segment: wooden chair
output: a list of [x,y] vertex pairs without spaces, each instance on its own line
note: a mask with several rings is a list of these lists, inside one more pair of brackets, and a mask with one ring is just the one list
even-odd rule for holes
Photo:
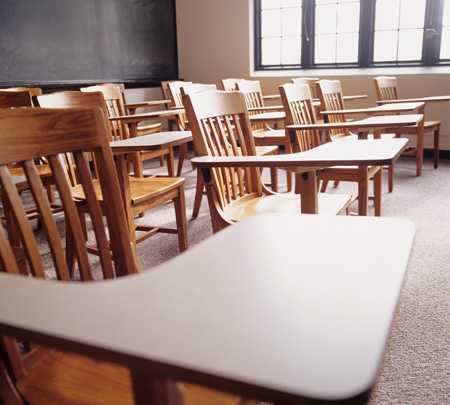
[[225,79],[221,80],[222,88],[222,90],[227,91],[236,91],[236,85],[240,80],[244,80],[243,79],[229,78],[227,79]]
[[[157,233],[177,233],[180,252],[188,247],[187,236],[187,229],[185,212],[184,179],[180,178],[162,177],[145,178],[129,177],[130,195],[131,200],[126,208],[131,219],[168,202],[174,202],[177,228],[172,229],[142,225],[135,226],[133,230],[143,233],[136,238],[134,232],[130,235],[130,239],[138,243],[143,241]],[[88,107],[100,108],[107,118],[107,108],[102,92],[61,92],[38,97],[40,105],[47,108]],[[72,195],[79,203],[80,212],[85,213],[87,198],[80,184],[76,184],[72,189]],[[114,129],[108,124],[107,140],[111,141],[115,133]],[[99,196],[105,211],[110,201],[103,201],[100,195]],[[96,255],[99,251],[98,247],[89,247],[90,251]],[[96,182],[96,193],[100,192],[99,186]]]
[[[105,84],[103,85],[86,87],[79,89],[83,92],[100,92],[103,94],[108,110],[109,117],[126,116],[128,113],[125,107],[122,89],[118,84]],[[132,136],[139,136],[158,132],[162,129],[160,123],[142,126],[139,130],[139,124],[133,134],[126,123],[120,121],[112,122],[113,140],[126,139]],[[144,169],[143,165],[145,161],[157,158],[161,159],[169,154],[169,150],[165,149],[164,150],[151,152],[142,152],[134,154],[131,159],[134,170],[134,175],[137,177],[144,177]]]
[[[188,95],[199,93],[206,91],[217,91],[217,86],[213,84],[209,84],[191,83],[193,84],[182,86],[180,89],[182,99]],[[193,208],[192,217],[193,219],[197,218],[199,214],[204,193],[204,186],[202,177],[200,173],[197,173],[196,184],[196,189]]]
[[296,85],[304,85],[304,84],[308,85],[309,89],[310,89],[311,95],[314,98],[318,98],[316,82],[320,80],[319,78],[314,78],[298,77],[300,78],[295,78],[291,79],[291,82]]
[[[317,82],[317,90],[319,97],[321,106],[320,107],[321,111],[332,110],[344,110],[345,108],[341,83],[339,80],[321,80]],[[347,130],[338,129],[330,131],[330,139],[335,141],[351,137],[356,137],[358,136]],[[334,115],[326,116],[324,118],[327,122],[334,123],[340,123],[348,121],[345,114],[338,114]],[[389,192],[393,192],[394,186],[394,165],[391,165],[387,167],[388,173],[388,188]],[[395,134],[388,133],[390,134],[380,134],[381,137],[386,138],[390,138],[395,137]],[[322,191],[325,191],[327,186],[327,182],[323,182]]]
[[37,97],[43,94],[43,92],[41,88],[37,87],[13,87],[11,88],[1,89],[1,91],[18,92],[28,92],[32,100],[33,107],[34,106],[38,106],[37,101]]
[[[33,107],[33,94],[38,94],[41,89],[27,88],[22,87],[20,88],[0,89],[0,109],[6,108],[10,108]],[[52,187],[53,182],[49,167],[46,162],[40,159],[40,164],[36,166],[39,174],[43,180],[50,200],[55,213],[60,212],[60,206],[55,201],[55,196]],[[20,180],[25,178],[25,173],[21,167],[14,166],[10,167],[11,173],[16,178],[16,186],[19,190],[21,192],[28,190],[28,184],[26,180]],[[34,208],[29,210],[29,218],[31,219],[36,217],[36,212]]]
[[[309,85],[305,84],[300,85],[290,84],[286,84],[280,87],[280,91],[283,103],[287,114],[286,121],[286,125],[300,125],[315,124],[317,120]],[[320,172],[319,177],[325,184],[330,181],[340,182],[341,181],[354,182],[358,183],[358,190],[366,193],[367,184],[369,179],[373,180],[374,190],[375,216],[381,216],[382,187],[382,171],[380,166],[373,166],[369,168],[367,178],[361,176],[357,166],[346,166],[344,167],[333,167],[324,169]],[[308,150],[318,146],[324,142],[330,141],[329,137],[324,140],[321,133],[315,129],[310,131],[296,131],[297,138],[293,147],[295,152],[300,152]],[[323,187],[321,192],[325,192],[325,187]],[[298,145],[296,149],[294,145]]]
[[[4,229],[0,226],[0,263],[6,272],[23,276],[56,279],[67,282],[71,280],[70,273],[60,235],[33,160],[43,155],[47,157],[66,213],[66,233],[73,236],[81,280],[86,282],[135,274],[140,271],[134,256],[127,230],[127,220],[122,200],[117,197],[121,192],[108,142],[110,130],[104,114],[99,108],[72,108],[68,109],[28,109],[0,112],[0,182],[20,233],[23,249],[26,253],[27,267],[24,272],[17,264],[15,256]],[[139,399],[144,381],[133,380],[129,370],[122,366],[35,345],[32,343],[3,336],[0,340],[0,398],[8,404],[74,404],[95,405],[121,403],[131,404]],[[89,261],[83,230],[70,190],[70,186],[59,157],[68,153],[73,155],[80,181],[87,197],[87,207],[101,253],[100,270],[96,269]],[[33,199],[38,207],[45,231],[46,240],[50,248],[53,271],[45,271],[37,240],[26,217],[25,211],[8,169],[8,164],[18,162],[23,167],[31,187]],[[238,404],[238,398],[190,385],[181,388],[174,383],[161,380],[161,393],[170,394],[181,404],[182,395],[186,399],[185,404],[215,403],[224,405]],[[98,182],[105,200],[110,201],[104,208],[108,233],[114,235],[109,246],[102,216],[102,202],[95,190]],[[92,179],[85,153],[96,155],[98,180]],[[77,308],[67,308],[68,318],[84,315],[77,312]],[[110,311],[116,310],[112,301]]]
[[[201,156],[254,156],[256,152],[254,140],[246,106],[244,95],[238,92],[206,92],[187,96],[184,101],[193,135],[196,153]],[[213,231],[217,232],[227,226],[243,219],[251,215],[273,212],[299,212],[299,199],[297,195],[291,193],[277,194],[266,188],[261,179],[260,170],[256,168],[242,169],[238,167],[216,168],[202,174],[206,187]],[[320,212],[334,215],[346,210],[352,197],[339,195],[321,195],[320,197],[319,208]]]
[[[263,123],[252,123],[252,128],[256,146],[276,146],[280,148],[282,153],[290,153],[290,144],[283,129],[275,129]],[[265,106],[261,85],[259,81],[240,80],[236,82],[236,89],[244,94],[247,108],[250,115],[258,114],[268,111],[274,111],[271,107]],[[272,188],[274,191],[278,191],[277,170],[271,169],[271,176]],[[291,191],[292,187],[292,179],[290,173],[286,172],[287,187],[287,191]],[[279,110],[279,106],[275,109]]]
[[[161,132],[162,124],[160,123],[149,123],[143,124],[137,126],[136,132],[138,136],[147,135],[149,134]],[[133,114],[126,108],[126,95],[125,97],[126,88],[123,83],[104,83],[98,86],[114,87],[119,88],[122,96],[122,102],[127,115]],[[86,87],[79,89],[82,91],[87,91],[90,87],[97,87],[95,86]],[[92,90],[95,91],[97,90]]]
[[[374,78],[377,98],[378,101],[385,100],[395,100],[400,98],[399,95],[397,77],[380,76]],[[440,131],[441,121],[424,121],[424,135],[433,135],[434,168],[437,169],[439,165],[440,143]],[[413,126],[403,128],[399,134],[412,135],[417,135],[417,128]]]

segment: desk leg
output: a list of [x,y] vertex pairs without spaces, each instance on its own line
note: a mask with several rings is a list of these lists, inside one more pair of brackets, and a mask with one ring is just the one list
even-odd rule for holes
[[168,175],[169,177],[173,177],[175,176],[174,167],[174,153],[173,146],[170,146],[168,150],[168,154],[166,156],[168,171]]
[[359,166],[358,171],[359,171],[358,188],[358,210],[360,216],[368,216],[368,166]]
[[154,376],[148,375],[144,372],[131,370],[132,381],[133,385],[133,391],[134,401],[136,405],[162,404],[167,405],[183,405],[183,397],[181,392],[175,382],[155,379]]
[[423,120],[418,124],[417,129],[417,140],[416,161],[416,176],[421,176],[422,174],[423,161],[424,149],[424,120]]
[[298,187],[300,191],[301,211],[302,214],[318,214],[318,190],[316,178],[316,171],[309,171],[302,173],[296,174],[296,188]]
[[133,211],[131,205],[131,197],[129,179],[128,171],[127,167],[126,155],[119,154],[115,156],[116,167],[122,194],[123,201],[126,212],[126,217],[127,217],[130,236],[130,239],[134,249],[136,245],[135,225]]

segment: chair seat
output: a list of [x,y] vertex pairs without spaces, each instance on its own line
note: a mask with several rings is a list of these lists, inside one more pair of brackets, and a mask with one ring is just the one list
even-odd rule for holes
[[161,123],[156,123],[152,124],[138,125],[137,130],[138,135],[142,135],[149,134],[161,131],[162,125]]
[[254,138],[277,137],[282,138],[283,138],[287,135],[284,129],[277,129],[275,130],[257,130],[253,131]]
[[[52,172],[50,166],[46,164],[39,164],[35,166],[37,167],[36,168],[39,176],[44,177],[52,176]],[[25,173],[22,167],[11,167],[13,168],[9,168],[9,170],[12,176],[19,177],[25,177]]]
[[[438,121],[425,121],[424,124],[424,129],[425,134],[432,134],[431,130],[439,129],[442,122]],[[413,125],[411,126],[407,126],[400,129],[399,128],[399,133],[402,134],[406,134],[415,135],[417,130],[417,125]]]
[[[326,174],[334,172],[336,173],[340,172],[344,173],[353,173],[358,174],[358,166],[346,166],[342,165],[344,166],[332,166],[321,170],[320,174]],[[380,166],[370,166],[368,169],[368,173],[369,177],[370,177],[376,173],[380,168]]]
[[276,146],[256,146],[255,148],[257,157],[258,156],[263,156],[277,154],[278,150],[278,147]]
[[[26,377],[21,379],[17,385],[20,392],[31,405],[94,405],[117,404],[124,405],[133,404],[132,385],[128,369],[111,363],[95,361],[83,356],[76,355],[55,351],[47,351]],[[181,388],[186,405],[204,405],[208,404],[227,405],[239,405],[239,398],[193,385],[183,384]]]
[[[148,178],[140,178],[130,177],[130,193],[133,206],[139,203],[159,196],[176,189],[185,183],[183,178],[160,177]],[[78,185],[72,188],[72,197],[78,200],[84,200],[85,198],[84,192],[81,185]],[[94,179],[94,187],[99,200],[102,201],[102,195],[100,185],[98,181]]]
[[[268,196],[259,196],[255,194],[249,194],[227,205],[224,210],[225,215],[232,220],[239,221],[250,216],[271,213],[293,213],[300,214],[300,195],[291,193],[284,193]],[[321,215],[336,215],[342,212],[351,204],[353,198],[349,195],[339,194],[322,194],[318,194],[318,213]]]

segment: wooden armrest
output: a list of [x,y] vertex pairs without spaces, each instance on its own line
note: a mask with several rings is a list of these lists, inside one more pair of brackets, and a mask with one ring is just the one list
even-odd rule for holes
[[133,108],[148,107],[153,106],[166,105],[171,103],[171,100],[167,99],[165,100],[151,100],[125,104],[126,109],[127,108]]
[[256,107],[248,108],[248,111],[251,112],[256,112],[275,111],[284,111],[284,107],[280,105],[276,105],[278,106],[272,106]]
[[386,165],[391,164],[397,159],[408,144],[408,139],[397,138],[395,139],[369,140],[352,140],[326,143],[307,151],[299,153],[265,156],[258,156],[214,157],[209,156],[197,157],[191,160],[194,167],[199,168],[230,167],[262,167],[285,168],[295,168],[299,171],[312,170],[325,167],[344,165]]
[[281,98],[280,94],[275,94],[271,95],[267,95],[263,96],[263,99],[266,100],[273,100]]
[[139,122],[151,119],[156,119],[169,118],[180,115],[178,114],[184,110],[182,109],[168,109],[170,110],[153,111],[146,113],[131,115],[112,117],[109,118],[110,121],[124,122],[127,123],[139,123]]
[[[146,376],[186,381],[265,399],[293,398],[293,403],[300,403],[313,392],[315,400],[347,399],[353,404],[355,395],[364,394],[370,390],[378,373],[406,271],[415,231],[413,223],[404,219],[384,218],[269,214],[256,216],[229,227],[177,257],[159,266],[157,270],[109,281],[78,283],[54,282],[0,273],[0,331],[3,335],[17,336],[35,343],[88,356],[103,361],[114,361]],[[342,369],[342,359],[346,359],[345,377],[330,388],[329,382],[336,377],[336,370]],[[267,292],[267,285],[276,299],[269,305],[255,305]],[[269,335],[261,337],[261,320],[265,318],[270,322]],[[374,252],[382,252],[382,260],[366,260]],[[285,251],[295,251],[301,245],[303,254],[281,254]],[[338,338],[323,338],[331,332]],[[311,317],[311,308],[317,308],[316,313]],[[328,249],[328,254],[321,254],[323,247]],[[317,300],[317,291],[321,292],[321,301]],[[359,360],[364,347],[364,361]],[[348,246],[352,246],[352,255],[348,254]],[[340,331],[352,331],[341,336]],[[320,377],[310,379],[311,373]],[[293,313],[286,314],[286,307]]]

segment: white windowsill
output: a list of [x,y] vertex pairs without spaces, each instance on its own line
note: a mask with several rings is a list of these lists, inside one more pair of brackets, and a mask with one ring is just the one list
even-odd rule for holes
[[439,74],[450,74],[450,66],[435,66],[431,67],[419,66],[413,66],[409,67],[385,67],[371,68],[323,69],[287,70],[276,70],[272,71],[268,70],[264,71],[258,71],[252,70],[250,73],[252,77],[280,77],[303,76],[352,76],[359,75],[364,76],[395,75],[399,76],[404,75],[416,75]]

